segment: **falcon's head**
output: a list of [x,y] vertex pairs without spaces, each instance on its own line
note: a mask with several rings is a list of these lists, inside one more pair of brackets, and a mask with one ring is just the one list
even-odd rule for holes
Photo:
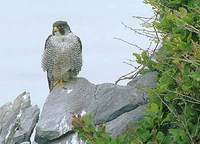
[[67,22],[65,21],[56,21],[53,25],[53,33],[52,31],[53,35],[66,35],[71,32],[70,28]]

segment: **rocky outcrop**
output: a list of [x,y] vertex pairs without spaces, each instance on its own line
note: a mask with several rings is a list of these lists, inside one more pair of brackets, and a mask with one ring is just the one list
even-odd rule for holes
[[[147,94],[145,91],[146,88],[153,88],[156,84],[157,73],[151,72],[140,76],[129,82],[127,86],[121,86],[109,83],[96,85],[83,78],[76,78],[62,85],[55,87],[48,96],[43,107],[39,120],[38,121],[39,114],[39,110],[37,106],[31,106],[31,103],[29,93],[25,92],[18,96],[13,103],[9,103],[0,107],[0,144],[86,144],[80,140],[77,134],[72,131],[73,128],[71,123],[73,114],[78,114],[82,115],[86,113],[92,115],[94,124],[98,125],[104,123],[106,127],[107,132],[116,137],[126,131],[129,127],[133,127],[136,122],[143,117],[144,110],[147,103]],[[35,142],[30,142],[30,137],[35,137]],[[32,134],[34,130],[37,133]]]
[[[83,78],[78,78],[71,81],[63,85],[57,86],[53,90],[48,96],[45,103],[38,123],[36,129],[36,135],[35,140],[40,144],[59,144],[61,141],[63,144],[70,143],[78,143],[79,140],[75,134],[73,134],[72,129],[71,119],[73,113],[80,114],[84,112],[92,115],[95,124],[97,125],[102,123],[106,124],[107,132],[111,133],[112,137],[116,137],[127,129],[131,123],[138,121],[138,119],[142,118],[145,106],[147,102],[147,96],[145,91],[136,87],[138,86],[147,87],[151,87],[155,86],[155,79],[153,78],[151,82],[149,77],[157,77],[155,73],[150,73],[144,77],[140,77],[129,86],[122,86],[116,85],[109,83],[97,85],[92,84],[87,80]],[[148,83],[144,80],[148,78]]]
[[24,92],[15,99],[13,103],[9,103],[4,105],[1,107],[0,108],[0,144],[19,144],[23,142],[29,142],[33,130],[36,124],[39,117],[39,108],[36,106],[32,106],[31,103],[30,98],[30,94],[25,92]]

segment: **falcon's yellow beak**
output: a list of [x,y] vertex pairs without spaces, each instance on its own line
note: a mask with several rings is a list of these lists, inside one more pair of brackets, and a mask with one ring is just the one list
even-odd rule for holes
[[53,32],[59,32],[59,28],[57,27],[53,27]]

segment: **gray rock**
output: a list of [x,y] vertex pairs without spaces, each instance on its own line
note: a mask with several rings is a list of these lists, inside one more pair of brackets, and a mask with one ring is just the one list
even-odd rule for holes
[[3,144],[4,142],[4,138],[0,136],[0,144]]
[[39,116],[39,110],[37,106],[32,106],[34,107],[30,107],[26,109],[25,109],[21,116],[20,121],[20,127],[15,133],[13,136],[13,143],[18,143],[25,140],[30,140],[31,135],[36,124],[38,120]]
[[[35,139],[38,144],[43,144],[52,142],[56,139],[58,141],[64,137],[71,133],[72,128],[71,121],[72,113],[80,113],[84,111],[91,114],[94,120],[94,124],[107,123],[110,128],[110,132],[114,135],[118,133],[114,134],[116,130],[113,128],[115,124],[111,124],[112,121],[119,117],[119,120],[123,121],[127,118],[133,119],[135,118],[130,116],[132,114],[123,114],[138,108],[140,106],[146,104],[144,93],[139,93],[137,89],[131,86],[120,86],[112,84],[105,84],[95,85],[83,78],[77,78],[61,86],[55,87],[46,100],[38,123],[36,129],[36,137]],[[142,115],[136,111],[131,113],[139,115],[134,117],[138,118]]]
[[155,88],[156,86],[156,82],[158,75],[159,74],[155,71],[153,72],[148,72],[142,75],[140,75],[129,82],[128,83],[127,85],[135,87],[139,89],[144,88]]
[[133,128],[136,122],[142,118],[146,107],[146,105],[142,105],[137,108],[129,112],[127,112],[123,114],[115,119],[107,123],[106,124],[106,131],[112,135],[112,137],[116,137],[125,132],[127,129],[132,128]]
[[129,82],[128,83],[127,85],[131,86],[135,88],[136,88],[138,93],[143,93],[144,98],[145,98],[149,97],[147,96],[147,92],[149,88],[155,88],[157,83],[157,81],[158,73],[154,71],[155,72],[148,72],[142,75],[140,75],[135,78]]
[[31,106],[30,95],[29,93],[24,92],[15,99],[13,103],[9,103],[4,105],[1,107],[0,108],[0,144],[18,144],[26,141],[30,141],[30,136],[34,127],[35,127],[37,121],[39,116],[39,108],[38,110],[37,106]]
[[79,138],[77,134],[71,133],[67,134],[67,135],[62,137],[62,138],[54,140],[50,142],[47,143],[50,144],[87,144]]
[[46,143],[50,141],[59,137],[68,132],[72,130],[71,119],[72,113],[79,113],[84,109],[88,107],[91,103],[95,93],[96,87],[95,85],[88,82],[87,80],[83,79],[75,79],[75,80],[68,82],[65,86],[61,86],[54,88],[47,98],[45,103],[39,120],[36,129],[36,142],[41,143]]
[[119,116],[124,113],[133,110],[139,106],[144,104],[146,103],[143,93],[137,93],[137,89],[134,88],[129,86],[122,86],[107,83],[107,84],[96,85],[96,91],[95,98],[91,105],[89,105],[89,107],[88,112],[92,114],[94,121],[95,124],[98,124],[107,122],[111,121]]
[[23,144],[32,144],[29,142],[22,142],[24,143],[20,143]]

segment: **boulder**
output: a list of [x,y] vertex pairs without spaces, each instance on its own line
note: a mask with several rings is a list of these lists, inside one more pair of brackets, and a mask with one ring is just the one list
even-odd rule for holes
[[21,94],[13,101],[15,102],[6,104],[1,107],[0,108],[0,144],[19,144],[23,142],[30,141],[30,137],[33,130],[37,122],[39,115],[39,108],[36,106],[32,106],[31,103],[30,98],[30,94],[26,92],[25,92]]
[[93,121],[96,125],[103,123],[106,124],[106,130],[114,137],[115,137],[126,131],[130,124],[135,122],[142,118],[147,101],[147,95],[143,88],[153,88],[156,83],[156,73],[150,73],[152,74],[147,73],[146,75],[140,77],[129,82],[128,86],[121,86],[109,83],[102,84],[96,85],[90,82],[84,78],[76,78],[62,85],[59,85],[54,88],[48,96],[45,103],[39,120],[36,128],[36,132],[35,141],[39,144],[47,144],[45,143],[54,144],[60,144],[73,143],[71,144],[82,143],[79,138],[72,131],[72,125],[71,123],[73,114],[87,113],[92,115]]
[[134,126],[135,122],[136,122],[142,118],[143,116],[144,110],[145,112],[146,105],[142,105],[133,110],[129,112],[127,112],[121,115],[115,119],[107,123],[106,123],[105,127],[106,125],[106,131],[111,134],[111,136],[115,138],[121,134],[123,134],[126,130],[130,128],[134,128],[135,124]]
[[151,72],[148,72],[144,74],[140,75],[133,79],[129,82],[128,83],[127,85],[134,87],[138,88],[136,89],[149,88],[154,88],[156,87],[156,83],[158,75],[159,74],[155,71]]
[[[39,107],[31,105],[30,94],[26,92],[23,93],[16,98],[13,103],[6,104],[0,107],[0,144],[72,144],[85,144],[72,129],[72,115],[77,114],[83,115],[89,113],[92,117],[95,125],[101,124],[105,124],[107,132],[116,137],[123,133],[128,129],[133,127],[137,121],[143,117],[144,112],[147,102],[147,96],[146,89],[156,87],[157,72],[149,72],[130,81],[127,86],[121,86],[110,83],[107,83],[96,85],[83,78],[75,78],[65,84],[56,86],[49,94],[45,102],[40,118],[39,117]],[[35,141],[31,142],[34,138],[35,135]]]

